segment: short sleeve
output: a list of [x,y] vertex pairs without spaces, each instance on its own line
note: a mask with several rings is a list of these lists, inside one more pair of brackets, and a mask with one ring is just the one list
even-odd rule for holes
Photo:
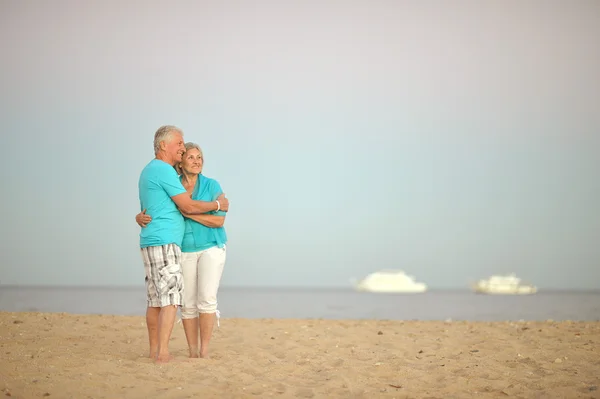
[[181,194],[186,192],[174,168],[165,167],[161,169],[161,173],[159,177],[159,183],[162,188],[166,191],[169,197],[173,197]]

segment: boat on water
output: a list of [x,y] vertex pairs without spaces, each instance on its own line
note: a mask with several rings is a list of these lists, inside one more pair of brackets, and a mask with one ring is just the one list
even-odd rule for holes
[[506,275],[493,275],[488,279],[483,279],[473,284],[472,288],[476,293],[506,295],[522,295],[533,294],[537,292],[537,287],[533,285],[524,282],[513,273]]
[[356,290],[363,292],[390,293],[421,293],[427,291],[427,285],[424,283],[415,281],[415,277],[405,274],[405,272],[401,270],[383,270],[370,274],[354,284]]

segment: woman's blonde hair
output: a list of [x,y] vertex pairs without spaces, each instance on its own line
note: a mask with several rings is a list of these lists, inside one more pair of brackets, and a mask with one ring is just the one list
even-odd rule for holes
[[[203,152],[201,148],[198,144],[192,142],[189,142],[185,143],[185,148],[186,152],[192,149],[197,149],[200,153],[201,158],[204,159],[203,154]],[[180,163],[175,163],[174,167],[178,175],[180,175],[183,173],[182,170]],[[184,153],[182,157],[184,157],[186,153]]]

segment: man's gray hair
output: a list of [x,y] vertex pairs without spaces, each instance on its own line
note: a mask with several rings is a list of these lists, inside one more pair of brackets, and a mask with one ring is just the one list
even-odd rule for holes
[[156,132],[154,138],[154,150],[156,155],[160,150],[160,142],[163,141],[170,142],[172,138],[173,133],[180,133],[183,137],[183,131],[177,127],[172,125],[166,125],[160,127]]

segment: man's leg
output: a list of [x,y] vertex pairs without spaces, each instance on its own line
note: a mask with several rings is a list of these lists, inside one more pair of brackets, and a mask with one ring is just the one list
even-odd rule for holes
[[145,282],[147,293],[147,305],[146,318],[149,341],[149,357],[155,359],[158,354],[159,338],[158,333],[160,306],[159,296],[156,283],[158,273],[155,262],[153,261],[154,255],[154,247],[141,248],[141,253],[144,265],[145,273]]
[[168,305],[160,308],[160,313],[158,319],[158,354],[156,358],[156,363],[164,363],[169,362],[172,358],[169,352],[168,346],[177,314],[177,305]]
[[161,308],[158,320],[158,354],[156,360],[157,363],[164,363],[169,362],[172,358],[168,348],[169,342],[175,321],[178,307],[182,305],[184,284],[181,269],[181,249],[176,245],[170,244],[160,247],[160,250],[155,252],[157,269],[159,278],[156,283],[159,295]]
[[208,347],[214,327],[215,315],[217,308],[217,294],[226,258],[226,248],[213,247],[205,251],[201,256],[198,264],[199,276],[199,308],[200,314],[199,318],[200,338],[200,358],[208,358]]
[[149,338],[149,344],[150,348],[149,357],[155,360],[158,354],[159,342],[158,326],[159,328],[159,316],[161,308],[157,307],[148,307],[146,314],[146,319]]

